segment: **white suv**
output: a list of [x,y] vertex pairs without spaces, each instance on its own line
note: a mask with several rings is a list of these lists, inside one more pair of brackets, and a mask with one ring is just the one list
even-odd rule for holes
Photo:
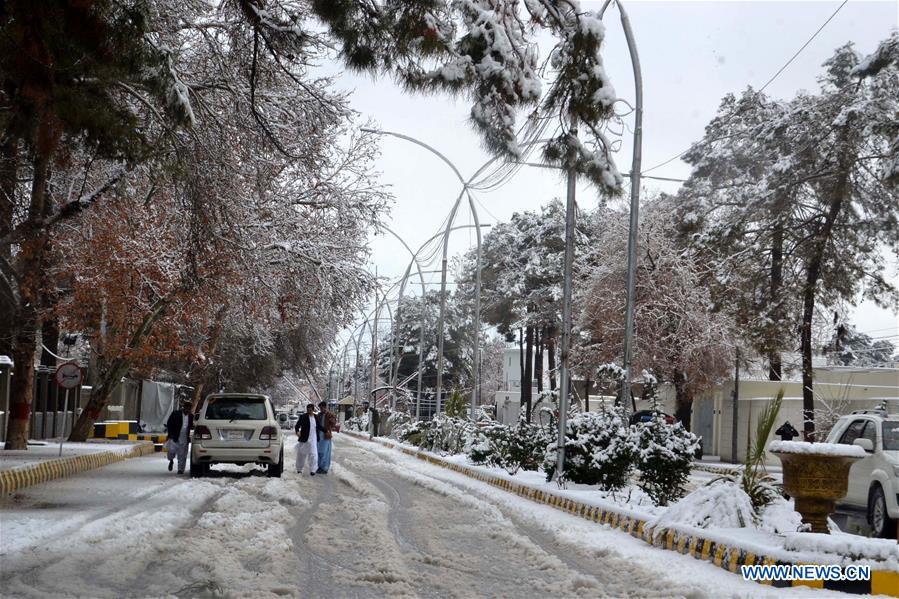
[[228,393],[230,394],[214,394],[207,396],[195,421],[191,451],[191,477],[199,477],[207,474],[212,463],[246,464],[251,463],[266,464],[268,476],[281,477],[284,464],[283,437],[269,398],[265,395]]
[[883,410],[860,410],[840,418],[828,436],[827,442],[862,446],[868,455],[851,466],[847,495],[840,503],[865,509],[874,534],[879,537],[894,537],[896,533],[896,521],[899,517],[899,415],[889,415]]

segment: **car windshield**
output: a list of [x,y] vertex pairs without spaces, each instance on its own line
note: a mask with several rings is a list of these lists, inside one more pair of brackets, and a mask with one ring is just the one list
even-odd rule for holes
[[899,451],[899,421],[884,421],[882,425],[883,449],[887,451]]
[[241,398],[211,398],[206,409],[205,418],[212,420],[266,420],[265,400],[261,398],[239,397]]

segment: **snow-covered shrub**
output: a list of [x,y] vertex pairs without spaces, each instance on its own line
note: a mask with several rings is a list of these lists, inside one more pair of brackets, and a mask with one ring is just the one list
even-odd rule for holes
[[511,432],[511,427],[501,424],[497,424],[476,430],[473,441],[468,452],[469,459],[476,465],[503,466],[503,456],[507,455]]
[[[625,413],[619,407],[602,412],[577,414],[567,421],[566,432],[564,480],[576,483],[598,485],[600,489],[609,491],[623,488],[628,482],[634,466],[635,455],[639,448]],[[547,480],[551,480],[555,472],[557,456],[557,441],[548,443],[544,456],[543,465]]]
[[424,450],[444,454],[451,454],[468,453],[473,445],[478,442],[475,424],[467,420],[440,415],[429,421],[408,422],[396,436],[398,440],[415,445]]
[[681,423],[667,424],[659,413],[650,420],[633,426],[639,448],[636,458],[636,467],[640,470],[639,487],[649,495],[657,505],[666,505],[671,501],[679,499],[684,494],[684,488],[689,476],[694,455],[699,443],[697,437],[685,429]]
[[431,426],[432,421],[416,421],[408,424],[396,432],[395,437],[399,441],[417,446],[423,448],[427,443],[428,436]]
[[788,500],[780,496],[777,496],[763,508],[758,519],[758,525],[759,529],[776,534],[780,534],[793,533],[798,531],[803,527],[801,515],[795,511],[793,500]]
[[381,435],[394,438],[398,438],[397,433],[401,431],[412,422],[412,417],[408,412],[402,411],[385,410],[382,413]]
[[444,409],[446,417],[455,418],[464,418],[468,416],[466,401],[458,389],[454,389],[450,397],[446,400]]
[[546,447],[550,440],[547,429],[534,424],[520,422],[514,426],[497,424],[480,429],[475,432],[468,454],[473,463],[499,467],[514,475],[519,469],[530,470],[538,470],[542,462]]
[[442,454],[451,454],[467,453],[471,446],[476,440],[476,427],[474,423],[466,419],[445,416],[440,414],[432,420],[427,436],[427,444],[425,449]]
[[519,469],[534,471],[538,470],[542,464],[547,447],[552,439],[551,428],[543,427],[539,425],[520,422],[510,429],[509,439],[508,454],[503,465],[510,474],[514,474]]
[[348,430],[362,432],[368,432],[370,423],[369,418],[369,413],[365,413],[363,414],[346,420],[345,425]]
[[649,525],[658,530],[674,524],[682,524],[700,528],[745,528],[754,522],[755,515],[750,498],[737,483],[730,481],[718,481],[703,486],[690,493],[671,506],[661,515],[650,521]]

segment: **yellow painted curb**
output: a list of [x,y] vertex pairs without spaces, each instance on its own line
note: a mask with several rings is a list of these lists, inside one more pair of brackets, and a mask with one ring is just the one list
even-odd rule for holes
[[0,470],[0,496],[6,496],[31,486],[47,482],[135,457],[146,455],[155,452],[153,442],[142,442],[134,445],[128,452],[101,451],[90,454],[51,459],[36,464],[32,464],[19,468]]
[[[644,520],[610,510],[587,505],[566,497],[488,474],[470,467],[445,461],[435,456],[411,449],[381,438],[371,439],[366,435],[350,431],[340,433],[363,440],[377,443],[438,466],[452,470],[526,498],[613,528],[617,528],[656,547],[677,551],[708,562],[735,574],[739,573],[742,565],[774,565],[782,562],[767,556],[760,556],[738,547],[723,545],[708,539],[669,529],[651,530]],[[825,581],[793,581],[792,586],[805,586],[838,590],[852,594],[876,594],[899,597],[899,573],[872,569],[869,584],[858,582],[847,585]],[[771,581],[761,581],[761,584],[772,585]],[[789,581],[778,586],[791,586]]]

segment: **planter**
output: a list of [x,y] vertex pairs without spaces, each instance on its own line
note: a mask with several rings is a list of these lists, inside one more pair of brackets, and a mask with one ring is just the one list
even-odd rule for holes
[[796,511],[801,514],[803,523],[810,525],[810,532],[828,534],[827,517],[834,512],[835,502],[847,494],[849,468],[857,461],[866,456],[862,447],[821,443],[775,442],[770,445],[771,452],[779,457],[783,465],[783,483],[785,491],[794,499]]

